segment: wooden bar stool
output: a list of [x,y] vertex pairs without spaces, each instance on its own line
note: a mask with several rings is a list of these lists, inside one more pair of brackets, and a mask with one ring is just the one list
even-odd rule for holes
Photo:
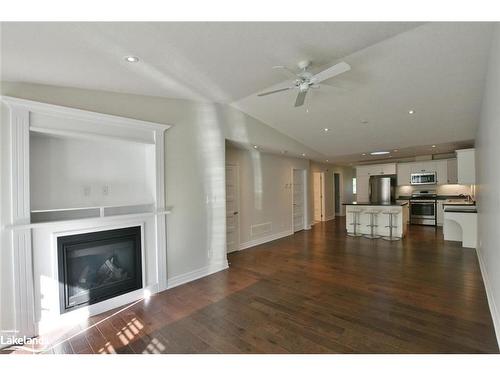
[[364,235],[365,238],[373,239],[377,239],[381,237],[380,235],[375,234],[375,230],[374,229],[379,226],[376,223],[378,214],[380,213],[380,210],[376,209],[370,209],[366,211],[365,210],[365,214],[370,215],[370,223],[366,225],[371,228],[370,229],[370,234]]
[[383,212],[385,213],[383,214],[389,215],[389,225],[388,225],[384,227],[389,228],[389,236],[387,236],[381,237],[385,240],[390,241],[397,241],[401,239],[398,237],[393,237],[393,229],[399,227],[396,225],[394,225],[394,220],[400,212],[399,210],[388,210]]
[[362,234],[357,232],[359,231],[357,229],[360,225],[360,215],[364,210],[361,208],[350,208],[347,212],[351,213],[353,218],[351,223],[349,225],[353,225],[353,232],[349,233],[348,231],[348,236],[354,237],[358,237],[362,236]]

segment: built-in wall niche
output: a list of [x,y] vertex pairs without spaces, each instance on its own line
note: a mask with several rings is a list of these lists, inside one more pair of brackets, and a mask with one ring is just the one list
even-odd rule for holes
[[[2,141],[6,165],[10,172],[6,176],[5,184],[12,188],[2,190],[4,201],[13,203],[6,206],[5,225],[5,247],[12,256],[9,262],[11,270],[3,280],[11,293],[12,305],[8,311],[16,318],[9,327],[16,337],[32,337],[65,324],[73,324],[87,314],[92,316],[134,301],[149,293],[167,289],[166,216],[172,209],[165,207],[164,175],[165,171],[164,133],[171,125],[156,123],[11,97],[2,96],[0,100],[8,106],[8,115],[5,119],[10,130]],[[129,227],[141,227],[142,287],[138,284],[130,291],[105,300],[76,302],[88,303],[84,311],[71,311],[61,314],[57,238],[119,229]],[[88,281],[86,267],[81,268],[80,261],[90,261],[89,270],[97,264],[84,253],[75,254],[77,262],[69,266],[77,269],[78,281],[91,288],[105,286],[100,280]],[[111,268],[115,268],[113,278],[121,280],[120,275],[132,275],[133,269],[128,257],[130,246],[124,249],[125,258],[110,260]],[[93,258],[98,264],[103,259]]]
[[121,140],[97,139],[87,139],[62,135],[47,134],[30,130],[30,181],[31,223],[38,222],[88,218],[153,211],[154,193],[154,145]]

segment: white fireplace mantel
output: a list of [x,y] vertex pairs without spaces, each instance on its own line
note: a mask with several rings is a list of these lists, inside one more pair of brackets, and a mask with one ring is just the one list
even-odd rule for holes
[[[160,124],[11,97],[4,96],[0,98],[9,108],[8,137],[10,175],[8,176],[10,201],[8,220],[2,229],[8,236],[13,258],[13,278],[15,327],[9,327],[20,337],[37,335],[43,318],[40,311],[41,299],[46,291],[40,291],[40,272],[54,284],[58,282],[52,270],[54,261],[39,261],[41,252],[45,252],[50,259],[56,259],[54,239],[62,233],[69,233],[104,230],[108,228],[136,224],[144,227],[145,243],[142,250],[148,259],[150,272],[144,285],[144,290],[159,291],[167,289],[166,216],[172,208],[165,207],[164,133],[171,125]],[[118,205],[111,206],[104,204],[71,208],[65,207],[52,207],[42,210],[33,208],[30,199],[33,187],[30,183],[30,136],[37,135],[59,139],[82,140],[86,142],[101,142],[106,148],[123,147],[124,143],[146,148],[152,165],[151,170],[147,175],[150,195],[146,201],[135,202],[125,199]],[[137,299],[139,294],[132,292],[124,297],[99,303],[88,311],[96,313]],[[41,222],[32,222],[33,215],[51,211],[58,213],[65,211],[63,220],[45,220]],[[94,208],[96,215],[83,218],[67,218],[70,213],[85,210],[91,213]],[[51,311],[52,317],[57,316],[57,311]],[[141,211],[142,202],[145,208]]]

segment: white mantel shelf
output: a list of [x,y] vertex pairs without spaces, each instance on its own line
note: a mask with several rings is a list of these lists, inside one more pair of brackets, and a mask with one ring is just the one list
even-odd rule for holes
[[[17,230],[32,229],[36,228],[53,226],[62,224],[71,223],[80,223],[84,224],[86,223],[95,222],[100,219],[114,219],[119,220],[134,219],[138,219],[156,216],[161,216],[170,214],[172,211],[172,207],[167,207],[166,209],[154,212],[148,212],[132,214],[118,215],[114,215],[95,217],[80,219],[67,220],[51,221],[35,223],[26,224],[22,225],[8,225],[3,227],[3,229],[10,230]],[[86,207],[81,209],[87,209]]]

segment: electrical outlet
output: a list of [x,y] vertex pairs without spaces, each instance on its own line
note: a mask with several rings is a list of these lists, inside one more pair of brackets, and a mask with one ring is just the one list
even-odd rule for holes
[[109,187],[108,185],[104,185],[102,188],[102,191],[103,195],[108,195],[109,193]]
[[83,192],[84,196],[90,196],[91,192],[91,187],[89,186],[84,186],[83,188]]

